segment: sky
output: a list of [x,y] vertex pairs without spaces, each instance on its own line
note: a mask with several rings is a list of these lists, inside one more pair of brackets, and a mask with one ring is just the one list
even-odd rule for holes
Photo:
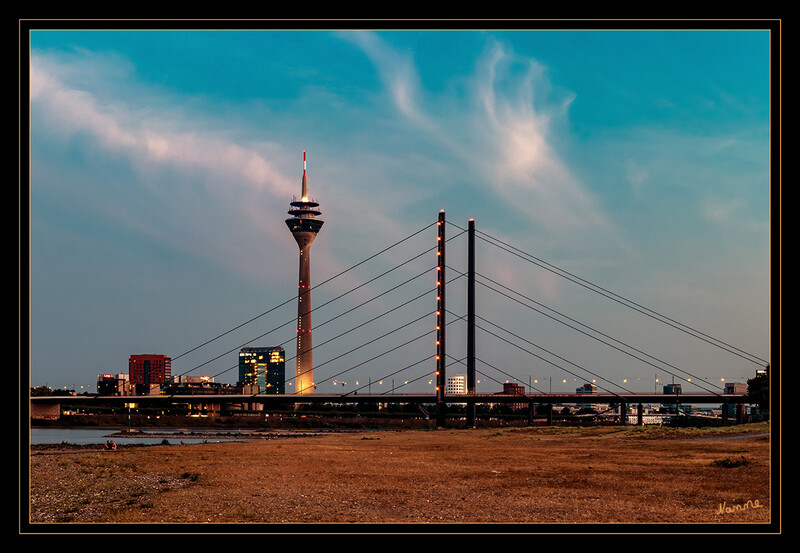
[[[315,377],[319,391],[432,391],[436,220],[445,211],[447,240],[448,374],[464,374],[466,236],[463,231],[472,217],[477,228],[478,391],[494,392],[513,379],[538,391],[569,392],[592,380],[604,391],[654,392],[664,383],[681,383],[685,390],[720,391],[724,382],[744,382],[770,360],[773,257],[771,212],[776,194],[770,168],[771,108],[769,31],[541,30],[361,30],[32,30],[30,36],[30,178],[27,184],[30,294],[29,384],[94,392],[98,373],[126,373],[130,354],[155,353],[172,357],[174,375],[214,376],[217,382],[236,383],[239,347],[283,345],[289,377],[293,371],[298,250],[284,222],[293,196],[299,196],[305,150],[310,195],[319,201],[324,225],[311,250]],[[725,350],[676,327],[678,322],[748,353],[748,357]],[[619,296],[671,319],[671,325],[624,305]]]

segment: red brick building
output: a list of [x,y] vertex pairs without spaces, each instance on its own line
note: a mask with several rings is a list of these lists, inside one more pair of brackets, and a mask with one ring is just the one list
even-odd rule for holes
[[[519,384],[507,382],[503,384],[503,391],[496,394],[498,395],[525,395],[525,387]],[[526,408],[528,404],[526,403],[507,403],[506,406],[513,410],[516,410]]]
[[135,386],[140,385],[148,386],[156,384],[162,386],[172,383],[171,370],[171,358],[164,355],[152,354],[140,354],[138,355],[131,355],[129,361],[129,368],[130,384]]

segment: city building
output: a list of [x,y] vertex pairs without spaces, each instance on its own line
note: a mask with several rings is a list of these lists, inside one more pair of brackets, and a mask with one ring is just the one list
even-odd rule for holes
[[724,394],[728,394],[745,395],[748,393],[748,386],[746,383],[738,382],[732,383],[726,383],[724,386]]
[[503,384],[503,395],[525,395],[525,387],[519,384],[507,382]]
[[171,372],[171,358],[165,355],[155,354],[140,354],[136,355],[131,355],[129,359],[129,374],[130,384],[135,387],[138,393],[143,392],[147,394],[152,393],[154,389],[162,387],[171,383],[172,379]]
[[[503,392],[496,392],[495,395],[518,395],[523,396],[526,394],[525,387],[519,384],[511,382],[507,382],[503,384]],[[505,403],[504,406],[514,410],[521,409],[527,407],[528,403]]]
[[298,310],[296,346],[297,348],[295,390],[296,394],[312,394],[314,390],[313,367],[313,358],[310,280],[310,247],[324,222],[317,217],[322,214],[318,209],[319,203],[309,199],[306,169],[306,152],[303,151],[304,165],[302,180],[301,199],[294,198],[290,204],[292,208],[288,213],[293,216],[285,221],[299,247]]
[[[748,393],[748,383],[734,382],[732,383],[725,383],[724,388],[724,394],[747,395]],[[721,411],[725,411],[725,414],[729,417],[736,417],[739,406],[735,404],[723,404],[721,407]]]
[[173,383],[164,387],[162,392],[166,394],[178,396],[193,395],[223,395],[236,393],[239,389],[238,387],[214,382],[214,377],[204,376],[177,376],[173,379]]
[[461,394],[467,393],[466,376],[464,375],[455,375],[447,377],[445,391],[446,395]]
[[285,355],[282,347],[245,347],[239,351],[239,383],[251,386],[254,393],[267,394],[285,394]]
[[129,375],[122,373],[117,374],[99,374],[97,377],[97,387],[98,395],[105,396],[122,396],[131,395],[132,391],[131,389]]
[[173,383],[178,384],[202,384],[213,383],[215,382],[214,377],[208,376],[177,375],[173,379]]
[[[663,395],[671,395],[673,396],[680,395],[682,391],[680,384],[668,384],[663,386]],[[673,411],[678,412],[678,408],[676,403],[663,403],[662,406],[668,413]]]
[[[592,383],[585,383],[580,387],[576,388],[576,394],[597,394],[598,388],[596,384]],[[595,408],[595,404],[591,402],[580,402],[575,405],[580,408]]]
[[[507,382],[503,384],[503,394],[508,395],[526,395],[525,387],[519,384]],[[514,410],[522,409],[527,407],[528,403],[510,403],[506,405]]]

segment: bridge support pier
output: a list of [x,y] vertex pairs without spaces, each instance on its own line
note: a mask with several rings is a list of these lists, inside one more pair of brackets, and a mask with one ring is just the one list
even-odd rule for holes
[[620,418],[620,425],[626,425],[627,423],[627,404],[625,403],[621,403],[619,408]]
[[637,416],[637,425],[641,426],[644,424],[643,419],[643,407],[642,403],[638,403]]
[[553,405],[552,403],[548,403],[546,408],[547,410],[547,425],[550,426],[553,424]]

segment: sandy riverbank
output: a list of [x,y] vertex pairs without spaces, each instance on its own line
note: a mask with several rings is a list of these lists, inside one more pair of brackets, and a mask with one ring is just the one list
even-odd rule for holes
[[[771,520],[770,442],[766,423],[729,428],[702,430],[641,427],[533,428],[322,433],[283,439],[121,448],[111,453],[88,449],[34,450],[30,456],[30,518],[34,532],[39,524],[130,523],[139,531],[158,531],[159,524],[220,523],[223,531],[272,530],[303,532],[305,523],[389,524],[389,529],[403,531],[420,523],[525,524],[525,532],[551,524],[663,523],[674,524],[765,524]],[[740,435],[740,439],[716,439]]]

